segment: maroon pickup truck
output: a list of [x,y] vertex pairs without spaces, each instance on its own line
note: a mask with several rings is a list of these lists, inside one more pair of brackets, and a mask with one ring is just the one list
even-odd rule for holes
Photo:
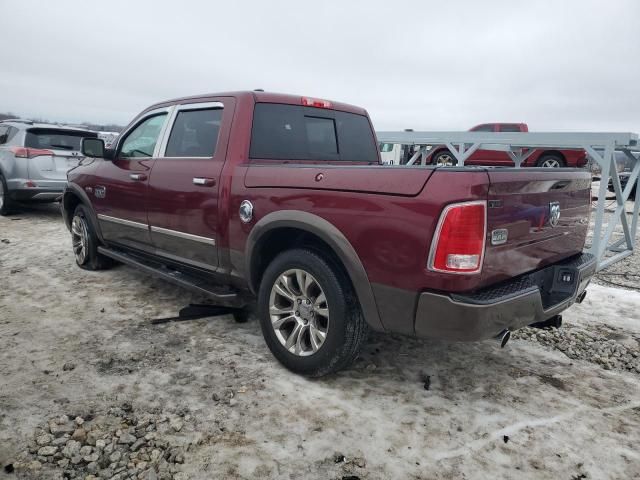
[[304,97],[257,92],[241,92],[191,97],[159,103],[140,113],[107,151],[100,139],[83,139],[83,164],[70,171],[63,199],[63,217],[71,233],[73,250],[78,266],[93,270],[107,267],[114,259],[211,297],[213,303],[242,309],[256,299],[258,316],[267,345],[285,367],[305,375],[318,376],[342,369],[355,359],[370,329],[454,341],[473,341],[508,335],[509,331],[551,318],[581,299],[596,266],[592,255],[582,253],[590,214],[590,173],[577,170],[383,166],[380,162],[375,134],[366,111],[355,106]]

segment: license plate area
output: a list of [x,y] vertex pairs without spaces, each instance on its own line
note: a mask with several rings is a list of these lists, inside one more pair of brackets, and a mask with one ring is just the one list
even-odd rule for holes
[[547,309],[563,302],[575,295],[580,281],[580,272],[577,267],[569,266],[554,266],[544,270],[539,286],[542,299],[543,307]]

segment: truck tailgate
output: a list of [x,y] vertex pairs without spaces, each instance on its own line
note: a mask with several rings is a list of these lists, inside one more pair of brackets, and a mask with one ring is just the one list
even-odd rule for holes
[[588,228],[591,204],[591,176],[589,172],[582,170],[532,168],[528,169],[488,169],[490,184],[487,209],[487,237],[482,276],[485,284],[507,279],[545,266],[582,252]]

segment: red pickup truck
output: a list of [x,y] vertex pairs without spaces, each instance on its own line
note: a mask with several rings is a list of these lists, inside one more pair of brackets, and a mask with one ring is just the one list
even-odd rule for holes
[[[587,163],[587,156],[584,150],[537,149],[523,162],[522,166],[553,168],[573,167],[578,168],[584,167]],[[486,150],[477,150],[465,161],[465,165],[506,166],[513,166],[514,162],[506,152]],[[525,133],[529,131],[527,123],[486,123],[470,128],[471,132],[511,132],[520,132]],[[438,146],[430,151],[426,161],[440,166],[455,165],[457,161],[451,152],[445,146]]]
[[473,341],[508,335],[509,331],[551,318],[581,299],[596,267],[592,255],[582,253],[590,214],[590,174],[579,170],[455,168],[383,166],[380,162],[375,134],[366,111],[355,106],[304,97],[258,92],[240,92],[182,98],[153,105],[134,119],[109,150],[100,139],[83,139],[84,162],[70,172],[63,200],[63,217],[71,233],[76,264],[85,269],[101,269],[116,260],[211,297],[213,303],[242,308],[257,298],[258,317],[268,347],[287,368],[305,375],[318,376],[342,369],[356,358],[369,329],[457,341]]

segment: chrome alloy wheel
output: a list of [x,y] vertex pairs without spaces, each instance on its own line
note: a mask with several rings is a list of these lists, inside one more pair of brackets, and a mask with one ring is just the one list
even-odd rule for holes
[[326,338],[329,326],[329,308],[324,291],[316,279],[309,273],[301,269],[290,269],[281,274],[276,280],[271,290],[269,302],[269,311],[271,323],[275,333],[281,344],[291,353],[298,356],[310,356],[317,352],[322,346]]
[[436,164],[439,166],[453,166],[454,164],[454,160],[452,155],[448,153],[445,153],[438,156]]
[[71,229],[72,237],[72,246],[76,260],[79,265],[83,265],[86,260],[88,253],[88,232],[86,222],[81,216],[77,215],[73,218]]
[[548,158],[542,163],[542,167],[549,168],[560,168],[560,163],[557,159],[553,158]]

